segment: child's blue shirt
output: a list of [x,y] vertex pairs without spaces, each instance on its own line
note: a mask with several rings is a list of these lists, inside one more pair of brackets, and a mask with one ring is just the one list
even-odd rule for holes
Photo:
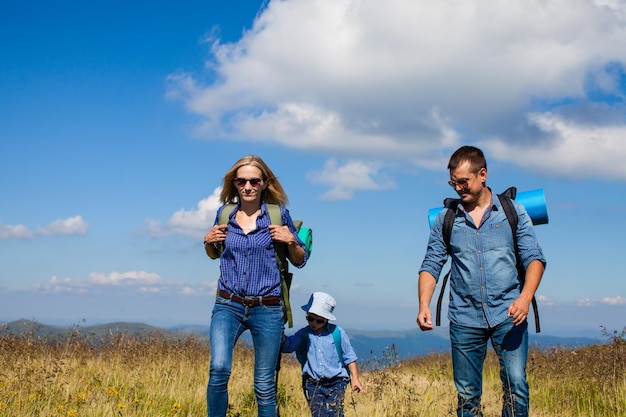
[[329,379],[340,377],[350,378],[346,366],[351,363],[357,361],[357,356],[349,340],[348,336],[343,329],[338,326],[337,327],[341,335],[341,348],[343,359],[343,363],[341,363],[335,344],[334,338],[327,325],[322,332],[318,334],[310,330],[308,326],[300,329],[293,336],[287,336],[282,348],[282,353],[290,353],[298,350],[302,343],[306,343],[305,337],[308,337],[308,341],[307,360],[302,369],[302,373],[316,380]]

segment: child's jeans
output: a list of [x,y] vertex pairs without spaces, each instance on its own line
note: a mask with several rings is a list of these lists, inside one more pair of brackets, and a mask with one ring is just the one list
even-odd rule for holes
[[303,385],[306,397],[313,417],[344,417],[343,405],[348,380],[344,378],[336,378],[319,381],[313,379],[305,376]]

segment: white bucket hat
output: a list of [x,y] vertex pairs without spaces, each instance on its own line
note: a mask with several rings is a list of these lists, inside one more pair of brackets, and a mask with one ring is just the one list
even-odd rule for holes
[[336,302],[334,298],[328,294],[323,292],[314,292],[311,296],[307,304],[301,307],[306,312],[311,313],[330,320],[336,320],[336,317],[332,313],[336,305]]

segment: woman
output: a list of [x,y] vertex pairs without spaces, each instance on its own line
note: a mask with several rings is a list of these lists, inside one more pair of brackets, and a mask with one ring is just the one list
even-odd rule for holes
[[[280,273],[275,256],[274,244],[286,244],[288,258],[293,265],[301,269],[306,263],[305,247],[298,237],[292,220],[285,206],[288,200],[281,184],[261,158],[254,156],[245,156],[235,163],[223,178],[223,189],[219,198],[224,205],[218,210],[214,226],[204,237],[205,250],[211,258],[221,257],[218,293],[212,315],[210,329],[211,358],[207,396],[208,417],[225,417],[228,405],[228,392],[227,387],[232,365],[232,356],[235,343],[245,330],[250,330],[254,349],[254,385],[259,417],[276,416],[276,387],[274,381],[275,370],[278,361],[284,321],[281,294]],[[279,204],[283,225],[271,225],[267,206],[269,204]],[[234,202],[238,203],[230,214],[228,224],[218,224],[221,212]]]

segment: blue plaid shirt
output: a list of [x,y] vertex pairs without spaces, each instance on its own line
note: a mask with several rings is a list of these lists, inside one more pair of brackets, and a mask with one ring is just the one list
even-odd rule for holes
[[[507,318],[508,307],[520,294],[522,286],[517,273],[512,230],[497,196],[493,195],[491,207],[486,211],[480,225],[476,226],[471,218],[459,203],[450,240],[451,247],[450,302],[448,310],[448,317],[452,323],[477,328],[486,328],[498,325]],[[517,230],[519,254],[525,269],[533,260],[540,260],[545,266],[546,261],[534,233],[532,222],[525,209],[521,204],[514,202],[514,206],[519,218]],[[420,271],[428,271],[438,281],[443,267],[447,259],[446,248],[443,238],[443,222],[446,210],[442,210],[435,220],[431,230],[427,250]]]
[[[220,277],[218,281],[218,289],[243,297],[276,296],[281,295],[280,280],[280,274],[275,256],[275,250],[268,227],[271,223],[266,204],[262,202],[261,211],[256,220],[257,228],[246,235],[234,219],[237,208],[229,215],[228,229],[220,264]],[[304,250],[304,244],[298,237],[295,227],[287,209],[282,206],[280,208],[283,224],[289,227],[300,245]],[[224,205],[217,212],[215,224],[217,224]],[[306,254],[303,263],[295,266],[301,269],[305,264],[307,259]]]

